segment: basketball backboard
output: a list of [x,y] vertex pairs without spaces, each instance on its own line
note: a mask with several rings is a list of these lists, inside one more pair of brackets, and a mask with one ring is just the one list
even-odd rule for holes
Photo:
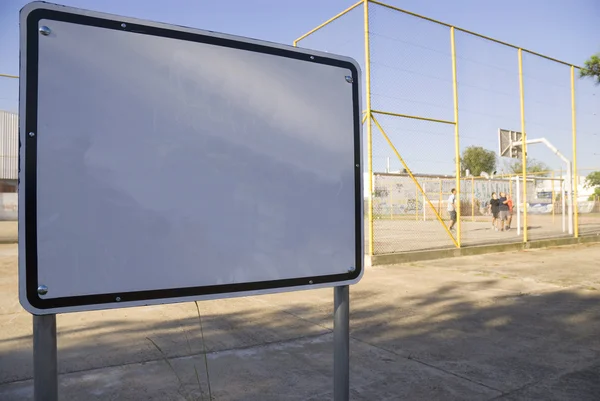
[[499,155],[502,157],[516,158],[519,159],[522,157],[522,145],[520,144],[516,145],[515,142],[518,142],[522,140],[522,133],[514,131],[502,129],[499,129]]

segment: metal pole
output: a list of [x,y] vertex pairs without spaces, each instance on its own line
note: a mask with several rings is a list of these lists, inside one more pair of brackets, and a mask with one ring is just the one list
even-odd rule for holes
[[520,91],[520,106],[521,122],[522,144],[522,169],[523,191],[523,200],[525,203],[525,207],[523,213],[523,226],[524,224],[523,242],[528,242],[528,237],[527,233],[528,229],[527,208],[527,184],[526,180],[527,170],[527,137],[525,129],[525,120],[524,97],[524,84],[523,73],[522,50],[520,47],[518,51],[519,85]]
[[364,0],[361,0],[356,3],[321,24],[300,37],[293,41],[293,46],[296,47],[298,42],[302,40],[312,34],[329,24],[341,17],[355,8],[361,5]]
[[369,18],[368,11],[369,7],[368,0],[363,0],[364,22],[365,59],[365,80],[366,102],[367,132],[367,148],[368,180],[367,184],[369,189],[368,206],[368,232],[369,232],[367,252],[369,257],[374,254],[373,203],[372,199],[373,195],[373,170],[372,155],[373,157],[372,146],[371,98],[370,79],[370,69],[369,26]]
[[419,187],[415,186],[415,221],[418,221],[418,188]]
[[442,181],[440,177],[439,182],[439,197],[438,210],[438,214],[442,213],[441,212],[441,208],[443,201],[443,190]]
[[572,176],[572,169],[570,161],[567,165],[567,186],[568,196],[567,200],[568,204],[568,233],[573,236],[573,194],[572,187],[573,183]]
[[422,197],[423,213],[423,221],[426,221],[426,214],[425,199],[425,195],[423,192]]
[[390,182],[389,193],[389,197],[390,207],[389,205],[390,213],[390,220],[394,219],[393,218],[393,204],[392,189],[393,187],[391,183]]
[[33,368],[34,390],[34,401],[58,401],[58,384],[57,351],[56,315],[33,315]]
[[566,213],[565,194],[565,182],[561,171],[561,191],[562,211],[562,231],[565,232],[566,230],[566,216],[565,211]]
[[475,220],[475,206],[474,187],[474,178],[472,175],[471,180],[471,192],[472,210],[472,222],[476,221]]
[[455,145],[455,153],[456,197],[457,229],[456,240],[458,249],[461,247],[461,201],[460,203],[461,195],[461,184],[460,179],[461,171],[460,167],[461,163],[460,156],[459,129],[458,93],[457,80],[456,50],[455,41],[455,29],[452,25],[450,28],[451,50],[452,66],[453,92],[454,110]]
[[551,175],[552,181],[552,219],[553,225],[555,222],[555,179],[555,174],[553,170]]
[[334,401],[349,401],[349,303],[349,286],[338,286],[334,288]]
[[572,145],[573,155],[572,159],[573,167],[572,175],[574,183],[573,184],[573,195],[575,203],[574,208],[574,236],[576,239],[579,235],[579,224],[578,201],[578,182],[577,159],[577,154],[576,133],[577,129],[576,124],[575,92],[575,77],[574,67],[572,64],[571,69],[571,95],[572,117]]

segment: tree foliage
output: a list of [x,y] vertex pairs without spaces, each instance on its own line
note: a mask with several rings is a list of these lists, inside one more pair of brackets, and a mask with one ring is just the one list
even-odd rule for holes
[[596,171],[591,173],[586,177],[586,187],[591,188],[596,187],[600,187],[600,171]]
[[586,177],[585,186],[588,188],[594,188],[594,192],[589,198],[589,200],[594,200],[598,198],[600,198],[600,171],[596,171],[591,173]]
[[482,147],[472,146],[464,148],[461,159],[461,171],[462,175],[465,175],[466,170],[469,170],[470,174],[474,176],[480,176],[482,172],[485,172],[491,174],[496,170],[496,155],[494,151],[487,150]]
[[[531,174],[535,174],[541,176],[547,176],[549,171],[549,167],[544,163],[532,158],[527,158],[527,173]],[[514,160],[509,166],[509,171],[514,174],[522,174],[522,160]]]
[[590,77],[596,79],[596,84],[600,84],[600,53],[590,57],[585,63],[585,65],[580,71],[580,77]]

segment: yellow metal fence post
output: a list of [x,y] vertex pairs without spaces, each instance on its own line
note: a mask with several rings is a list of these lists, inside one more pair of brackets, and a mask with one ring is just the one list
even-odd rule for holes
[[527,159],[526,155],[527,151],[526,139],[525,120],[524,97],[523,63],[522,60],[522,49],[518,48],[518,55],[519,78],[520,98],[521,127],[522,137],[522,170],[523,192],[522,202],[524,203],[523,214],[523,242],[528,242],[528,233],[527,204],[528,206],[527,197],[527,183],[526,179],[527,171]]
[[454,106],[455,148],[455,160],[456,182],[456,202],[457,224],[457,234],[456,238],[457,242],[457,247],[461,248],[461,213],[460,196],[461,192],[460,187],[460,148],[459,144],[458,99],[456,55],[455,42],[455,28],[450,26],[451,46],[452,68],[453,94]]
[[368,225],[369,229],[368,248],[368,255],[371,256],[374,254],[374,235],[373,212],[373,202],[372,204],[373,188],[372,137],[371,104],[370,73],[369,20],[369,7],[368,0],[363,0],[364,33],[365,49],[365,80],[366,102],[366,109],[368,125],[367,126],[367,158],[369,195],[368,200]]
[[579,235],[579,224],[578,201],[578,178],[577,163],[576,126],[575,82],[575,77],[574,66],[572,65],[570,69],[571,75],[571,98],[572,120],[572,149],[573,153],[572,168],[573,202],[574,218],[574,236],[576,239]]

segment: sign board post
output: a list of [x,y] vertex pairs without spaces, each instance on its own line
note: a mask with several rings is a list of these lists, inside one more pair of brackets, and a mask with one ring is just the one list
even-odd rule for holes
[[37,2],[21,9],[19,199],[19,295],[22,306],[36,317],[36,390],[36,394],[54,394],[50,373],[42,378],[39,363],[56,363],[56,353],[41,354],[40,347],[56,342],[55,314],[62,313],[224,298],[330,287],[335,287],[336,382],[347,387],[348,335],[349,286],[358,282],[363,274],[363,214],[362,185],[361,78],[359,64],[351,58],[250,39]]
[[349,308],[349,286],[339,286],[334,288],[334,401],[345,401],[349,400]]
[[34,384],[34,401],[58,401],[58,375],[57,344],[56,315],[50,314],[48,315],[33,315],[33,355],[34,359],[33,364],[34,370],[33,374]]

